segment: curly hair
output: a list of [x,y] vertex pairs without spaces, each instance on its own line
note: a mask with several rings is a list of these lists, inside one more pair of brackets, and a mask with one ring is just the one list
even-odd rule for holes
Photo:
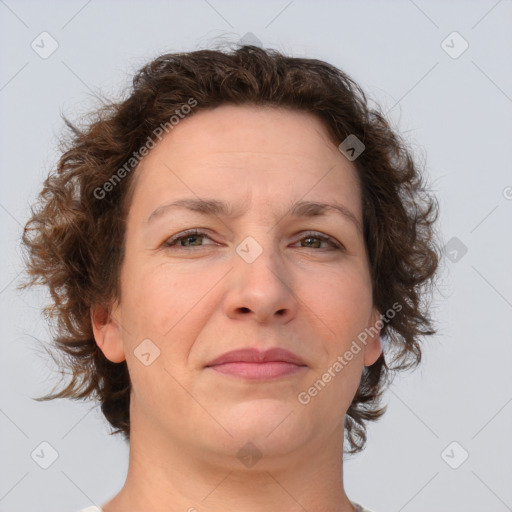
[[92,112],[80,129],[63,116],[70,137],[61,139],[62,154],[55,169],[50,172],[32,210],[22,238],[28,277],[21,288],[37,284],[48,286],[52,301],[43,311],[54,327],[52,357],[61,356],[60,368],[70,369],[72,379],[60,392],[48,394],[35,400],[94,398],[99,402],[104,416],[115,429],[111,434],[122,433],[128,441],[130,434],[129,404],[131,384],[126,361],[115,364],[106,358],[94,340],[90,312],[95,305],[107,305],[120,294],[120,270],[124,255],[125,222],[131,199],[138,151],[193,98],[196,102],[192,113],[225,104],[271,106],[309,112],[322,120],[334,144],[339,145],[351,134],[364,143],[364,151],[353,161],[362,187],[364,239],[369,260],[374,304],[380,312],[387,311],[396,303],[401,304],[401,311],[382,326],[381,337],[386,340],[383,351],[373,365],[364,368],[358,390],[345,416],[345,434],[350,454],[360,451],[365,447],[367,422],[379,419],[388,407],[382,404],[382,394],[397,371],[415,368],[420,362],[422,336],[436,334],[429,312],[429,300],[441,255],[435,224],[439,211],[437,199],[430,193],[410,148],[399,134],[394,132],[378,105],[372,107],[363,90],[347,74],[330,64],[316,59],[288,57],[276,50],[243,45],[229,51],[207,50],[161,55],[135,73],[127,100],[108,103]]

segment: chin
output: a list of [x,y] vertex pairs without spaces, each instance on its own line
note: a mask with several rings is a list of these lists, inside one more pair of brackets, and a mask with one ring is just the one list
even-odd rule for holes
[[[214,415],[230,433],[233,437],[223,437],[230,448],[243,446],[249,442],[253,444],[263,452],[276,455],[288,453],[306,442],[311,436],[311,424],[298,413],[302,411],[289,403],[272,399],[257,399],[229,407],[225,414]],[[223,417],[223,422],[219,419]]]

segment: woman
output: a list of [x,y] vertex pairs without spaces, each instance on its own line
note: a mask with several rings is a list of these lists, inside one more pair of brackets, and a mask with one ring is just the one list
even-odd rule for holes
[[367,511],[349,499],[343,487],[343,454],[360,452],[366,443],[366,424],[385,413],[380,399],[394,372],[420,363],[420,337],[436,332],[421,300],[434,281],[440,253],[434,230],[438,210],[406,145],[376,109],[371,109],[362,90],[343,71],[318,60],[287,57],[275,51],[246,46],[227,52],[206,50],[161,56],[137,72],[129,98],[102,108],[85,128],[72,127],[75,137],[47,181],[24,235],[30,284],[48,285],[54,302],[49,308],[57,323],[56,348],[69,355],[73,379],[64,389],[41,399],[96,397],[108,422],[130,442],[129,471],[123,488],[107,503],[84,510],[109,512],[170,511]]

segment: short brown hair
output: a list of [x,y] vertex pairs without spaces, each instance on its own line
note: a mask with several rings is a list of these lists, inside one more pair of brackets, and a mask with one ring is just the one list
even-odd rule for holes
[[[345,416],[345,433],[351,454],[362,450],[366,442],[366,422],[378,419],[387,409],[381,405],[382,394],[394,372],[416,366],[421,360],[421,336],[435,334],[425,298],[431,292],[441,253],[435,230],[438,208],[437,200],[428,190],[410,149],[401,137],[393,131],[378,107],[371,107],[362,89],[340,69],[320,60],[285,56],[277,51],[246,45],[228,51],[206,50],[162,55],[137,71],[128,99],[109,103],[93,112],[84,127],[79,128],[63,117],[71,133],[56,168],[48,175],[23,235],[28,278],[21,288],[36,284],[47,285],[53,302],[43,310],[55,321],[55,353],[65,357],[60,364],[71,369],[72,379],[61,391],[37,399],[44,400],[66,397],[76,399],[92,397],[98,401],[108,422],[128,440],[130,433],[129,405],[131,384],[126,362],[114,363],[106,359],[94,340],[90,316],[92,305],[107,305],[120,294],[119,274],[124,252],[125,221],[129,207],[135,163],[133,155],[192,98],[197,102],[192,113],[225,104],[251,104],[290,108],[311,113],[323,121],[333,142],[338,146],[351,134],[363,142],[364,150],[354,161],[362,187],[364,238],[370,265],[374,304],[383,313],[399,302],[402,311],[382,325],[381,335],[386,341],[384,351],[373,365],[364,368],[358,390]],[[123,179],[112,183],[115,172],[124,168]]]

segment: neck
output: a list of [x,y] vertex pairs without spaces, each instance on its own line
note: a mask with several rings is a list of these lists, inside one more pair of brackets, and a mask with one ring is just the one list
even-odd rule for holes
[[155,512],[185,511],[190,512],[225,512],[231,510],[250,510],[254,512],[276,512],[284,510],[292,512],[354,512],[353,508],[343,488],[343,454],[342,449],[343,431],[333,432],[331,438],[285,455],[265,456],[258,460],[246,461],[247,466],[236,457],[212,452],[211,457],[206,457],[204,452],[172,440],[148,421],[139,416],[138,420],[132,417],[128,475],[121,491],[103,507],[103,512],[141,512],[148,510]]

